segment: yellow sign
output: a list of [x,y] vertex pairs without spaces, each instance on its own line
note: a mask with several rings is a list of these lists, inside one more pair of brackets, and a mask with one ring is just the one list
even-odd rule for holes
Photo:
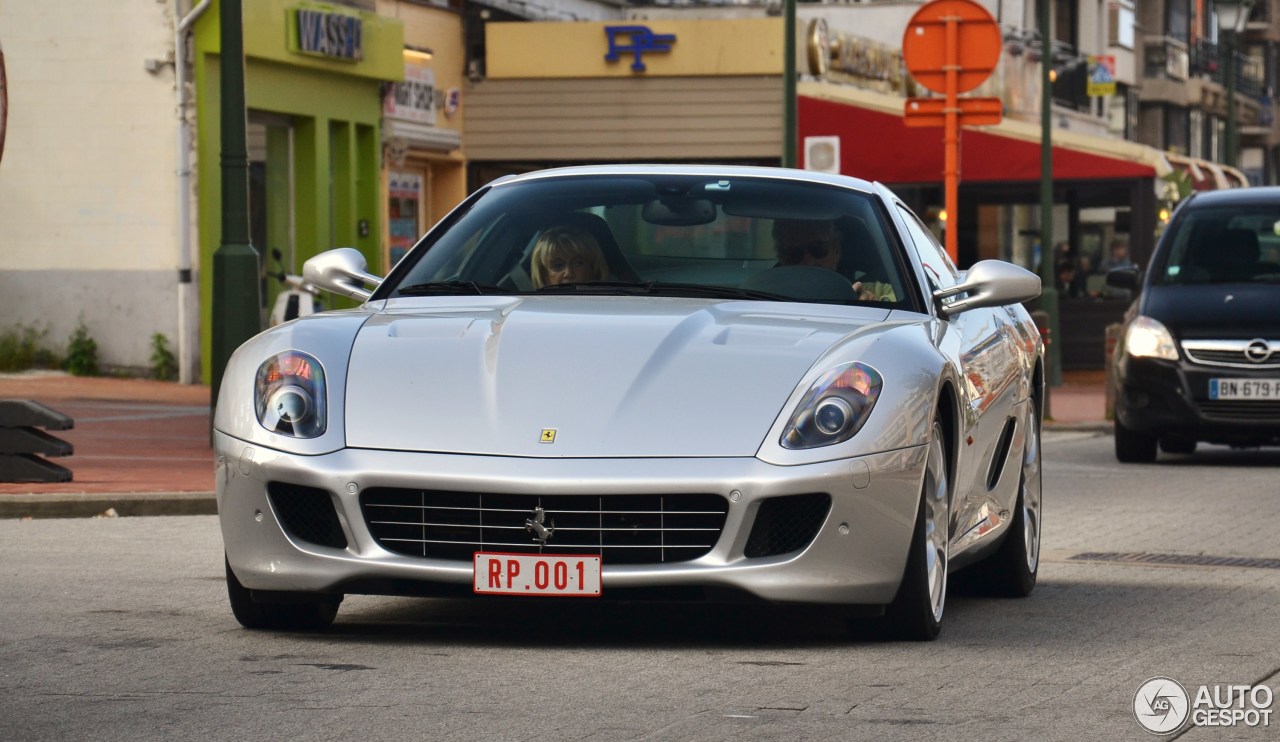
[[541,434],[540,443],[554,443],[557,431],[556,429],[543,429]]
[[1088,55],[1088,71],[1087,95],[1092,97],[1116,95],[1115,69],[1116,65],[1116,58],[1112,55]]
[[499,22],[486,24],[486,75],[489,79],[655,77],[779,75],[783,72],[783,22],[781,18],[755,18],[747,19],[652,20],[615,22]]

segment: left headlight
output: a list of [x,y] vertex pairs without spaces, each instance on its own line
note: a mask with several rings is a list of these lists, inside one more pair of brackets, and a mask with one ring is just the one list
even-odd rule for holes
[[323,369],[313,356],[297,351],[287,351],[271,357],[259,367],[255,381],[255,408],[258,420],[263,427],[272,432],[297,438],[315,438],[325,433],[327,417],[325,379]]
[[848,440],[862,428],[869,416],[881,392],[883,378],[874,368],[859,362],[854,362],[834,368],[816,381],[800,402],[783,432],[781,446],[790,449],[805,449],[835,444]]
[[1148,316],[1137,316],[1128,327],[1125,339],[1125,349],[1128,354],[1135,357],[1148,357],[1177,362],[1179,356],[1176,344],[1168,329],[1160,322]]

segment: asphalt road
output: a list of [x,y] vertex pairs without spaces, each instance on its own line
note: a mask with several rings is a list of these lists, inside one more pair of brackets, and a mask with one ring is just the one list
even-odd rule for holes
[[[882,643],[869,636],[848,638],[833,615],[789,610],[516,602],[456,602],[350,596],[330,634],[265,634],[240,629],[226,605],[217,519],[206,516],[0,522],[0,739],[241,739],[624,740],[960,739],[1011,740],[1149,739],[1132,714],[1135,692],[1152,676],[1169,676],[1193,691],[1199,684],[1266,684],[1275,691],[1274,716],[1280,716],[1280,539],[1280,452],[1211,451],[1200,457],[1165,457],[1158,465],[1120,467],[1111,456],[1111,439],[1092,434],[1056,433],[1045,436],[1045,549],[1040,584],[1030,599],[1006,600],[951,594],[943,635],[934,643]],[[1280,719],[1267,728],[1195,728],[1180,737],[1193,740],[1275,739]],[[1106,554],[1138,554],[1161,563],[1114,560]]]

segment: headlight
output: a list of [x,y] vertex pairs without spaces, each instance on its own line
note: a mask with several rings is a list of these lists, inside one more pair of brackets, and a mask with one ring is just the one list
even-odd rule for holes
[[288,351],[274,356],[260,366],[255,379],[255,407],[258,421],[269,431],[297,438],[316,438],[326,430],[326,396],[324,372],[319,363],[310,355],[295,351]]
[[882,378],[876,370],[862,363],[855,362],[835,368],[820,378],[805,395],[784,430],[780,445],[789,449],[806,449],[839,443],[847,440],[857,433],[867,420],[881,392]]
[[1146,316],[1139,316],[1128,327],[1125,339],[1125,350],[1132,357],[1148,357],[1176,361],[1179,357],[1175,343],[1169,331],[1158,321]]

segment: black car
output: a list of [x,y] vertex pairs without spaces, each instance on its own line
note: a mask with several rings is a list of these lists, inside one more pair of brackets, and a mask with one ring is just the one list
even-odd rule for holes
[[1124,335],[1115,352],[1115,453],[1120,462],[1153,462],[1159,448],[1168,453],[1191,454],[1199,441],[1245,447],[1280,445],[1280,187],[1259,187],[1196,194],[1182,203],[1159,242],[1145,273],[1135,268],[1116,269],[1106,275],[1109,286],[1141,290],[1127,314]]

